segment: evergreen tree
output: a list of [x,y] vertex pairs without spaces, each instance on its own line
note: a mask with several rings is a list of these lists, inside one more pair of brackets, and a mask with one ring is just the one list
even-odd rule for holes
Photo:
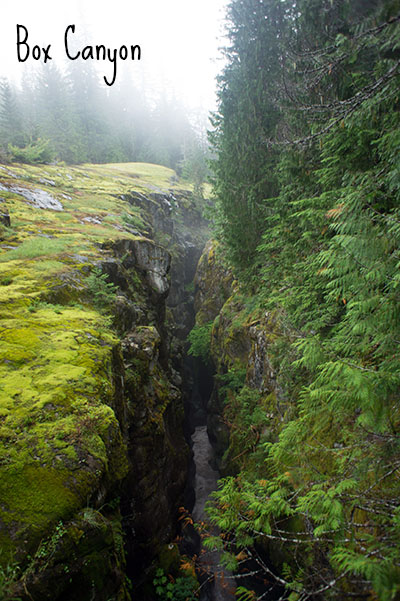
[[0,142],[3,150],[7,150],[9,144],[14,144],[22,147],[26,141],[23,129],[23,123],[21,111],[15,91],[7,79],[0,79]]
[[[211,513],[214,521],[231,534],[228,548],[234,544],[255,561],[268,580],[273,576],[290,591],[290,599],[313,599],[376,598],[384,601],[396,598],[400,590],[400,531],[397,471],[400,465],[399,426],[400,365],[397,350],[400,331],[398,258],[400,250],[398,163],[400,121],[398,108],[400,27],[399,2],[350,2],[346,0],[280,2],[277,19],[273,3],[230,2],[231,36],[230,62],[224,74],[215,138],[218,155],[215,170],[222,236],[237,274],[246,283],[244,268],[258,259],[262,280],[251,288],[258,296],[261,309],[278,307],[288,330],[294,332],[296,363],[278,374],[278,386],[292,397],[292,408],[276,442],[264,443],[237,477],[226,479]],[[264,148],[255,181],[261,184],[262,163],[267,171],[274,165],[274,196],[265,194],[265,187],[255,186],[259,225],[248,202],[239,203],[233,192],[249,187],[248,175],[229,168],[227,157],[240,157],[243,165],[254,160],[254,148],[263,149],[259,136],[260,128],[249,109],[258,86],[247,76],[257,64],[257,55],[251,55],[251,66],[240,72],[246,58],[242,33],[250,47],[262,47],[262,40],[274,39],[280,72],[275,71],[263,100],[266,115],[275,114],[274,129],[263,128]],[[273,575],[260,554],[261,549],[277,540],[284,544],[288,561],[283,573]],[[253,223],[256,237],[250,254],[244,238],[251,234],[240,230],[239,223]],[[248,27],[258,10],[259,20],[275,26],[275,39],[268,27]],[[260,65],[254,80],[263,82],[269,67]],[[239,141],[239,132],[247,133],[254,146]]]
[[[121,82],[117,87],[113,86],[109,92],[109,99],[108,108],[112,122],[128,160],[133,161],[141,161],[146,162],[149,157],[149,152],[148,147],[152,129],[151,116],[151,111],[146,90],[143,85],[139,87],[128,74],[122,72]],[[115,115],[118,115],[118,120],[115,120]]]
[[234,0],[228,8],[228,34],[230,45],[226,51],[228,63],[219,81],[219,110],[213,120],[215,129],[211,136],[211,141],[217,156],[214,166],[217,207],[216,218],[220,233],[226,244],[228,255],[237,270],[257,272],[256,249],[261,240],[264,220],[277,193],[277,184],[274,169],[276,162],[276,152],[268,145],[268,141],[275,133],[280,117],[280,109],[278,105],[281,66],[279,53],[280,39],[283,35],[286,16],[283,3],[277,1],[267,2],[256,0]]
[[89,61],[77,64],[71,60],[66,73],[62,73],[54,63],[45,64],[33,77],[25,72],[20,90],[14,89],[5,79],[0,86],[0,133],[4,151],[8,153],[8,144],[12,145],[11,156],[16,160],[33,162],[57,159],[72,163],[90,162],[97,163],[133,161],[156,162],[180,171],[187,149],[196,147],[198,137],[188,117],[186,109],[174,98],[170,99],[163,93],[151,108],[143,89],[138,90],[127,76],[109,90],[100,89],[98,74]]
[[203,197],[203,188],[209,173],[208,165],[209,155],[209,149],[206,140],[197,139],[194,135],[184,149],[184,156],[181,167],[182,171],[182,176],[192,181],[194,185],[194,193],[197,198],[202,199]]
[[43,66],[36,80],[36,90],[35,99],[37,126],[39,135],[51,140],[51,145],[55,153],[60,159],[70,163],[77,162],[82,158],[81,141],[78,134],[77,122],[68,81],[54,63]]
[[99,89],[98,76],[92,64],[88,61],[79,65],[71,61],[68,67],[67,76],[70,87],[70,91],[76,120],[76,127],[79,132],[80,150],[80,162],[91,162],[96,163],[107,162],[109,158],[110,147],[109,142],[110,131],[104,113],[104,104],[101,100],[101,95]]
[[169,99],[164,91],[159,97],[152,113],[151,123],[152,127],[148,146],[153,162],[165,165],[175,170],[179,170],[182,161],[185,146],[193,136],[193,132],[185,111],[183,107],[176,98]]

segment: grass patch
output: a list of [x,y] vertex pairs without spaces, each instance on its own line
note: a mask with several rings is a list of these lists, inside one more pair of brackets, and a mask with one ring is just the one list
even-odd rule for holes
[[142,183],[149,184],[165,189],[172,188],[173,186],[172,180],[177,177],[175,173],[172,169],[162,166],[145,163],[117,163],[115,164],[108,164],[104,165],[105,170],[123,176],[127,176],[133,179],[141,180]]
[[19,246],[0,255],[0,262],[6,262],[12,260],[31,258],[48,255],[55,255],[59,254],[67,249],[72,240],[71,238],[65,236],[57,238],[34,237],[23,241]]

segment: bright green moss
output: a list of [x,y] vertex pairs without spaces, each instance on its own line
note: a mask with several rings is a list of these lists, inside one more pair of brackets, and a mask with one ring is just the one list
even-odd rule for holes
[[[122,163],[118,164],[109,164],[104,166],[107,171],[116,173],[118,176],[134,178],[136,184],[149,184],[157,186],[163,189],[175,187],[171,184],[175,176],[175,172],[173,170],[163,166],[144,163]],[[94,169],[98,169],[99,166],[94,166]]]
[[61,518],[67,518],[79,507],[81,500],[77,493],[67,486],[69,476],[66,471],[62,472],[51,468],[34,465],[0,467],[0,497],[2,501],[0,508],[0,523],[3,527],[0,531],[0,544],[3,552],[1,559],[2,563],[6,562],[15,554],[20,555],[28,541],[33,538],[27,533],[32,532],[36,540],[40,540],[50,526]]
[[[69,517],[87,502],[100,483],[115,486],[127,472],[127,453],[113,408],[115,392],[112,375],[112,353],[118,341],[110,329],[110,321],[95,308],[90,294],[86,294],[90,270],[109,254],[116,239],[141,239],[151,218],[141,207],[133,207],[122,197],[136,191],[171,190],[174,172],[166,168],[140,164],[73,167],[13,165],[13,171],[19,178],[4,178],[6,184],[45,190],[62,203],[64,211],[43,210],[33,206],[15,192],[3,192],[13,225],[0,246],[0,529],[1,564],[13,556],[20,558],[27,552],[34,552],[40,541],[56,523]],[[159,422],[172,394],[171,388],[164,375],[156,370],[152,375],[141,374],[139,380],[148,388],[149,410],[154,421]],[[158,341],[155,329],[143,327],[143,336],[148,338],[153,350]],[[140,297],[142,285],[138,278],[130,283]],[[56,186],[47,186],[39,181],[43,178],[54,180]],[[133,235],[128,231],[133,222],[141,235]]]
[[[34,465],[21,468],[9,467],[1,469],[0,492],[2,499],[7,499],[5,503],[7,511],[0,509],[1,518],[5,524],[14,521],[26,522],[28,525],[53,519],[71,509],[78,501],[75,494],[66,487],[67,475],[59,471]],[[22,521],[21,516],[25,516]]]

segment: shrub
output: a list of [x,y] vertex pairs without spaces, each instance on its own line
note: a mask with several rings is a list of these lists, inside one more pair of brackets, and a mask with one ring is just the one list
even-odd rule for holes
[[19,596],[18,598],[12,595],[12,586],[19,577],[19,569],[17,565],[13,563],[14,564],[9,564],[4,567],[0,566],[0,601],[20,601]]
[[53,161],[55,157],[55,153],[50,146],[49,140],[38,139],[21,148],[10,144],[7,146],[13,160],[28,164],[49,163]]
[[181,576],[175,579],[167,576],[162,568],[159,568],[153,581],[157,597],[159,599],[163,601],[167,600],[176,601],[195,601],[198,597],[196,592],[198,588],[198,581],[192,576]]
[[210,348],[211,334],[213,322],[209,322],[203,325],[195,325],[189,334],[188,339],[190,346],[188,353],[193,356],[201,358],[205,363],[209,362],[211,357],[210,352]]
[[87,287],[93,298],[93,303],[95,307],[101,310],[107,309],[112,304],[117,287],[112,283],[107,281],[107,274],[101,272],[100,268],[95,268],[87,278]]

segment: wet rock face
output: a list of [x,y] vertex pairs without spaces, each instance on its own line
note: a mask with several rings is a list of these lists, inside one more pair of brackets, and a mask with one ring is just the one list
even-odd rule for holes
[[168,295],[170,286],[167,277],[170,268],[171,258],[170,254],[164,248],[149,243],[146,241],[139,241],[134,244],[134,251],[137,265],[139,269],[143,271],[150,287],[158,298],[163,299]]
[[7,212],[1,211],[1,207],[0,209],[0,223],[7,227],[9,227],[11,226],[11,222],[9,213]]
[[136,534],[131,540],[133,561],[132,569],[136,577],[141,570],[159,550],[160,546],[171,539],[174,534],[177,507],[182,504],[189,457],[189,451],[183,436],[183,417],[181,391],[171,382],[172,376],[159,364],[159,357],[161,338],[156,328],[151,326],[139,326],[125,336],[122,342],[123,355],[125,368],[125,395],[128,400],[129,413],[128,420],[128,450],[131,468],[126,484],[127,490],[131,490],[131,511],[130,526]]
[[161,300],[165,299],[168,294],[170,286],[167,278],[171,264],[171,255],[167,250],[148,239],[142,239],[138,240],[119,240],[113,247],[120,257],[124,257],[124,264],[128,269],[134,267],[143,273],[146,279],[148,284],[153,291],[156,299]]
[[60,201],[55,198],[47,192],[38,188],[30,189],[19,186],[13,185],[7,186],[9,187],[3,186],[0,188],[7,191],[13,192],[21,196],[26,199],[29,203],[38,208],[44,209],[48,209],[56,211],[62,211],[63,207]]
[[[218,254],[218,248],[215,243],[209,241],[199,262],[196,274],[196,294],[195,299],[196,321],[199,325],[213,321],[211,340],[211,353],[217,377],[214,381],[214,388],[207,405],[207,424],[209,436],[214,448],[216,464],[223,473],[230,473],[229,458],[227,463],[222,459],[229,446],[229,430],[224,415],[226,388],[238,386],[237,391],[244,385],[258,391],[262,395],[270,395],[277,400],[281,392],[277,386],[276,375],[271,359],[271,346],[278,336],[282,336],[278,314],[260,314],[259,310],[252,314],[248,310],[228,268],[223,264],[223,260]],[[241,379],[238,385],[239,374]]]
[[172,236],[174,231],[174,222],[172,218],[172,202],[175,202],[175,197],[170,193],[156,193],[152,192],[145,195],[136,191],[132,191],[129,195],[124,195],[122,199],[133,205],[145,210],[151,216],[151,228],[148,236],[155,239],[157,232],[161,232],[165,235]]
[[166,276],[170,268],[171,262],[171,257],[168,251],[160,246],[158,246],[151,242],[146,240],[141,240],[133,242],[133,248],[138,268],[146,272],[152,272],[158,274],[162,277]]
[[131,300],[122,294],[118,294],[115,299],[114,306],[114,314],[118,328],[121,332],[125,332],[130,330],[138,321],[143,313],[139,307]]
[[[161,245],[147,238],[116,241],[111,248],[114,257],[102,263],[102,268],[121,289],[116,301],[118,328],[122,336],[121,346],[124,366],[124,395],[128,406],[127,427],[128,454],[131,468],[125,484],[126,493],[122,502],[128,534],[128,572],[135,583],[141,582],[146,568],[162,546],[174,537],[178,517],[177,510],[183,503],[190,458],[189,448],[184,438],[184,399],[187,384],[183,375],[183,345],[193,324],[192,295],[186,288],[193,278],[203,242],[196,229],[196,220],[192,220],[193,230],[175,231],[169,198],[153,195],[149,198],[135,195],[135,203],[150,207],[153,215],[152,231],[163,227],[162,233],[170,237],[169,249],[173,250],[173,255]],[[130,283],[139,277],[144,285],[140,288],[143,300],[139,303]],[[165,323],[165,305],[169,320]]]
[[276,389],[276,375],[271,363],[268,351],[271,341],[271,336],[276,335],[274,331],[277,326],[276,319],[266,314],[264,319],[260,323],[249,328],[249,338],[251,341],[251,351],[248,358],[247,381],[250,386],[257,389],[262,393],[270,392]]

